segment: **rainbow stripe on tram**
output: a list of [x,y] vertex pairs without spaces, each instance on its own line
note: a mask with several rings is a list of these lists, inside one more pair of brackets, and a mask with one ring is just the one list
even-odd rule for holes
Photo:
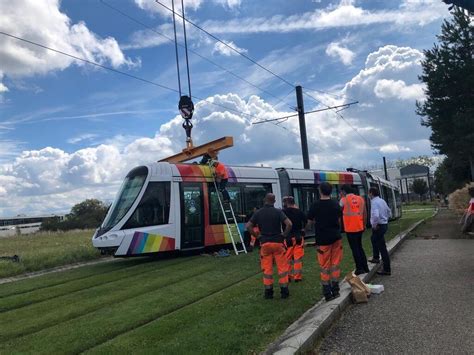
[[[176,164],[181,177],[184,182],[201,182],[203,178],[206,179],[206,182],[213,182],[211,169],[207,165],[193,164]],[[229,176],[228,181],[231,183],[236,183],[237,179],[234,171],[232,168],[225,166]]]
[[127,252],[127,255],[143,254],[148,253],[167,251],[171,251],[175,250],[175,239],[160,235],[151,234],[142,232],[135,232]]
[[354,182],[354,178],[352,174],[350,173],[340,172],[342,173],[336,172],[315,172],[314,175],[314,184],[318,184],[322,182],[327,182],[339,184],[353,184]]

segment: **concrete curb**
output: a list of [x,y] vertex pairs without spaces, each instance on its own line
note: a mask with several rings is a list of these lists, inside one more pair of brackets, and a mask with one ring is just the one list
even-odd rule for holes
[[[287,355],[310,350],[318,339],[322,338],[334,321],[339,318],[343,311],[350,303],[351,287],[347,282],[341,282],[340,297],[329,302],[320,301],[308,310],[296,321],[274,342],[269,345],[263,354],[270,354]],[[427,220],[435,216],[439,212],[436,209],[432,216],[427,217],[415,223],[406,230],[397,235],[386,244],[390,255],[398,248],[410,232]],[[369,264],[370,272],[364,275],[362,280],[367,283],[375,274],[381,264]]]

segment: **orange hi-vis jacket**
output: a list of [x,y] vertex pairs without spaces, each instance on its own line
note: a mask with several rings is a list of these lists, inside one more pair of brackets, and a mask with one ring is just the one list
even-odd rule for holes
[[215,168],[216,175],[222,179],[228,179],[228,175],[227,170],[225,167],[225,165],[219,162]]
[[364,221],[364,215],[365,203],[363,198],[357,195],[353,194],[349,194],[341,199],[341,203],[343,208],[343,217],[344,231],[349,233],[354,232],[359,232],[365,230]]

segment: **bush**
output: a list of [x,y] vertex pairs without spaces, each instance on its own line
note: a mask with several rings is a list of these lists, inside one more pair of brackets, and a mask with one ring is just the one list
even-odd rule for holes
[[472,183],[466,185],[462,188],[455,191],[448,196],[449,206],[449,208],[460,214],[464,213],[464,212],[468,206],[469,205],[470,197],[468,190],[470,187],[474,187],[474,182],[470,182]]

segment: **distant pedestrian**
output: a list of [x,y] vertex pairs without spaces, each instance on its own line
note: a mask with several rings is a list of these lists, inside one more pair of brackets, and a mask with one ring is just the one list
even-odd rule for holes
[[332,185],[326,182],[319,184],[320,200],[311,205],[308,215],[309,225],[315,223],[315,232],[317,257],[320,267],[320,275],[323,294],[326,300],[329,301],[340,296],[339,282],[340,272],[339,266],[343,255],[340,227],[341,209],[337,201],[331,199]]
[[383,263],[383,270],[376,272],[380,275],[391,275],[390,257],[388,253],[384,236],[388,228],[388,221],[391,216],[391,210],[386,203],[380,196],[379,190],[375,187],[371,187],[369,190],[369,196],[371,199],[371,206],[370,221],[372,228],[372,233],[371,240],[373,248],[373,259],[370,261],[376,263],[380,262],[378,255],[381,255]]
[[[264,296],[267,300],[273,298],[273,260],[275,260],[277,266],[279,278],[279,283],[281,291],[281,298],[285,298],[289,297],[288,280],[288,265],[285,253],[284,239],[287,238],[291,230],[292,224],[283,211],[274,207],[275,199],[275,195],[269,192],[264,199],[264,206],[253,214],[246,226],[247,231],[259,239],[260,244],[261,266],[263,273],[263,281],[265,289]],[[254,227],[259,226],[260,235],[255,235]],[[285,230],[282,234],[282,222],[285,226]]]
[[341,188],[341,193],[342,197],[340,201],[340,205],[342,209],[344,232],[346,233],[349,245],[351,249],[356,268],[354,273],[357,275],[369,272],[366,255],[362,245],[362,238],[367,222],[367,213],[364,199],[354,193],[353,188],[349,185],[343,185]]
[[286,239],[285,242],[287,250],[286,255],[288,261],[289,281],[293,280],[296,282],[302,281],[302,276],[304,249],[304,243],[305,229],[307,222],[306,215],[296,206],[294,197],[288,196],[284,198],[283,206],[287,206],[282,210],[288,217],[292,223],[292,228],[290,234]]

